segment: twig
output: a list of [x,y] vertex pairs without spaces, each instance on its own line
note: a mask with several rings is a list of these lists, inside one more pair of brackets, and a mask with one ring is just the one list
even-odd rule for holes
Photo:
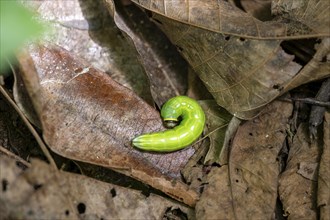
[[49,151],[37,132],[16,104],[10,97],[9,95],[3,87],[3,86],[0,85],[0,91],[10,104],[17,112],[22,119],[36,140],[47,159],[50,163],[56,170],[58,169],[56,164],[51,155]]
[[323,107],[330,107],[330,102],[328,102],[320,101],[314,98],[285,98],[280,100],[287,101],[298,101],[313,105],[315,105]]
[[13,158],[23,164],[27,167],[31,167],[31,164],[25,160],[13,153],[2,146],[0,144],[0,151],[9,156]]
[[[309,127],[310,135],[311,139],[316,139],[317,135],[317,127],[322,124],[323,120],[324,120],[324,116],[326,109],[325,107],[316,106],[312,106],[309,121]],[[327,102],[330,103],[330,78],[329,78],[323,82],[320,89],[319,89],[318,93],[315,98],[319,101]]]

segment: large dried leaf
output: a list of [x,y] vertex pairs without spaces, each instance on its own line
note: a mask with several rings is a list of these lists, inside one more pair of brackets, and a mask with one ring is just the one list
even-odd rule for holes
[[0,192],[0,201],[1,219],[155,219],[153,218],[161,219],[168,211],[177,209],[181,210],[182,214],[190,218],[193,212],[187,208],[170,200],[151,194],[147,197],[138,191],[102,182],[86,177],[80,175],[63,172],[59,172],[45,163],[38,160],[33,160],[30,168],[24,171],[20,170],[15,161],[0,155],[0,179],[2,183],[2,189]]
[[261,108],[279,95],[285,86],[298,72],[301,66],[292,61],[294,57],[285,53],[280,46],[280,41],[265,41],[246,39],[242,39],[235,37],[231,37],[171,21],[163,17],[157,16],[157,19],[162,22],[161,27],[171,40],[175,44],[179,46],[183,55],[199,76],[214,97],[218,104],[237,117],[245,119],[250,119],[260,112]]
[[[284,52],[280,46],[281,41],[276,39],[330,36],[329,29],[329,14],[325,13],[319,16],[315,9],[323,10],[329,7],[329,2],[321,1],[277,2],[273,8],[277,15],[276,21],[262,22],[243,12],[234,6],[225,1],[217,1],[213,0],[205,1],[151,1],[146,0],[134,2],[154,12],[153,17],[160,27],[168,36],[173,44],[177,45],[184,57],[196,72],[214,97],[219,105],[223,107],[236,116],[242,119],[250,119],[256,116],[265,105],[284,92],[305,83],[329,76],[329,62],[325,56],[311,60],[300,73],[301,66],[293,61],[294,57]],[[329,54],[328,46],[324,45],[317,48],[318,52],[323,51],[322,54]],[[271,38],[274,40],[264,40],[264,38]],[[271,27],[275,24],[280,28]],[[256,37],[260,40],[252,40]]]
[[44,139],[51,149],[62,156],[77,160],[117,169],[121,172],[143,181],[177,199],[181,200],[187,204],[194,205],[196,198],[195,192],[189,191],[186,185],[179,181],[173,184],[172,179],[180,179],[180,170],[194,152],[193,148],[187,148],[181,151],[165,154],[158,154],[139,151],[131,147],[131,140],[139,134],[164,129],[158,112],[136,96],[133,92],[111,80],[106,74],[91,67],[88,63],[73,57],[65,50],[49,45],[31,47],[26,51],[18,56],[19,63],[22,70],[24,80],[42,124]]
[[272,8],[276,16],[274,21],[263,22],[244,12],[227,1],[210,0],[198,1],[193,0],[181,1],[159,0],[131,0],[135,3],[149,10],[173,20],[215,32],[251,38],[264,38],[273,39],[277,38],[308,37],[321,37],[330,35],[330,21],[329,16],[330,2],[325,0],[295,1],[296,0],[282,1],[278,0],[273,2]]
[[292,104],[276,101],[270,104],[258,117],[253,120],[247,122],[240,126],[233,141],[228,164],[212,170],[208,177],[208,182],[199,201],[196,205],[196,212],[197,218],[201,218],[210,219],[214,216],[219,216],[218,219],[271,219],[274,213],[277,196],[277,190],[278,176],[280,172],[280,166],[277,158],[286,137],[286,127],[292,112]]

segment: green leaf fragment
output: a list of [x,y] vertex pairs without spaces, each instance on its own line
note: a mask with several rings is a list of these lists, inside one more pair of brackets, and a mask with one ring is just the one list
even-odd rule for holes
[[0,71],[4,70],[6,63],[6,59],[13,55],[14,52],[26,41],[41,34],[45,28],[42,24],[35,20],[36,14],[14,0],[1,0],[0,3]]

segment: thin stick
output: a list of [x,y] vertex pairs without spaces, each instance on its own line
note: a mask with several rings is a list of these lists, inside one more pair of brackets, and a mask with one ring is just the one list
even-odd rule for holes
[[23,164],[27,167],[31,167],[31,164],[25,160],[13,153],[2,146],[0,144],[0,151],[9,156],[10,157],[11,157]]
[[32,134],[36,140],[47,159],[50,163],[52,167],[53,167],[57,170],[58,170],[57,166],[51,155],[46,146],[35,129],[34,128],[22,112],[18,107],[15,102],[11,99],[9,95],[3,87],[3,86],[0,85],[0,91],[10,104],[17,112]]
[[308,104],[317,105],[323,107],[330,107],[330,102],[326,102],[322,101],[312,98],[292,98],[292,100],[296,101],[300,101],[304,102]]
[[298,101],[313,105],[315,105],[323,107],[330,107],[330,102],[328,102],[320,101],[314,98],[284,98],[279,100],[288,101]]

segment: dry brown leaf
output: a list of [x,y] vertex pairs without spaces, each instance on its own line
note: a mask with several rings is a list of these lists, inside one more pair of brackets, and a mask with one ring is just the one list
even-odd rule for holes
[[47,164],[38,160],[33,160],[31,168],[23,171],[16,165],[15,161],[0,155],[0,167],[2,171],[0,174],[0,179],[2,183],[2,191],[0,191],[0,202],[1,218],[6,219],[155,219],[160,219],[171,210],[181,210],[182,214],[191,219],[193,212],[188,208],[177,203],[153,194],[151,194],[147,197],[138,191],[106,183],[80,175],[57,171]]
[[272,21],[263,22],[244,12],[227,1],[210,0],[198,1],[191,0],[185,1],[153,0],[131,0],[135,3],[151,11],[173,20],[215,32],[251,38],[256,38],[260,39],[264,38],[271,39],[280,38],[305,37],[321,37],[330,36],[330,20],[328,11],[330,7],[330,1],[298,1],[293,0],[285,1],[279,0],[273,1],[272,10],[277,17]]
[[318,218],[317,217],[316,198],[317,182],[305,177],[298,172],[301,163],[309,164],[314,163],[318,163],[320,152],[319,143],[314,142],[310,143],[308,130],[308,126],[306,123],[300,125],[294,138],[292,147],[290,148],[286,170],[281,175],[279,181],[279,193],[280,199],[283,204],[283,208],[286,216],[290,219],[303,219],[301,218],[314,219]]
[[317,181],[317,177],[318,163],[316,162],[300,162],[298,168],[297,173],[306,178],[313,181]]
[[235,215],[235,211],[233,211],[233,207],[231,193],[231,189],[228,172],[228,165],[225,165],[219,168],[215,166],[208,175],[202,194],[199,201],[197,203],[195,208],[196,210],[196,219],[214,219],[215,217],[218,219],[238,219]]
[[[293,61],[294,56],[287,54],[280,46],[281,41],[276,37],[272,40],[260,40],[271,32],[279,30],[275,28],[259,29],[244,23],[258,20],[231,5],[225,1],[185,1],[173,3],[169,1],[146,1],[133,1],[154,12],[153,18],[176,46],[204,83],[219,105],[223,107],[236,116],[242,119],[250,119],[256,116],[265,105],[283,93],[304,83],[329,76],[329,62],[324,55],[329,53],[328,45],[322,42],[314,58],[300,72],[301,66]],[[316,36],[330,36],[329,30],[324,24],[329,17],[326,13],[316,17],[315,8],[321,9],[329,7],[329,3],[323,2],[318,3],[312,2],[308,5],[304,2],[294,3],[290,0],[286,5],[282,2],[278,2],[274,5],[274,9],[278,15],[278,24],[283,25],[287,28],[282,34],[282,39],[289,38],[306,38],[312,33],[324,33]],[[221,20],[221,24],[225,24],[236,28],[237,33],[230,32],[210,28],[219,17],[218,13],[227,17]],[[258,40],[252,39],[250,32],[259,32],[255,36]],[[287,11],[278,11],[282,5]],[[245,14],[237,19],[237,13]],[[265,27],[270,23],[262,22]],[[306,13],[301,17],[301,10]],[[228,33],[235,36],[227,36]],[[227,10],[223,12],[225,6]],[[323,55],[319,57],[318,53]]]
[[205,215],[206,219],[217,216],[221,219],[271,219],[274,213],[277,196],[277,183],[280,170],[279,162],[277,158],[286,137],[286,127],[292,112],[292,104],[278,101],[274,101],[256,118],[243,124],[238,130],[233,142],[231,152],[230,150],[229,164],[215,169],[209,178],[205,189],[199,201],[196,205],[196,215],[201,217]]
[[320,219],[325,219],[330,216],[330,185],[329,187],[330,179],[330,171],[329,167],[330,161],[330,113],[329,111],[325,113],[324,127],[323,132],[324,130],[323,145],[323,151],[321,156],[320,161],[318,176],[317,202],[317,205],[320,211]]
[[164,17],[157,16],[154,17],[162,22],[161,27],[175,45],[179,47],[182,54],[202,80],[219,105],[223,107],[237,117],[245,119],[250,119],[260,112],[261,108],[280,94],[285,86],[298,72],[301,66],[292,61],[294,57],[285,53],[280,47],[280,41],[264,41],[238,38],[231,36],[231,37],[169,20]]
[[193,206],[196,201],[197,194],[180,181],[180,171],[194,152],[194,148],[187,148],[181,151],[166,154],[142,152],[131,147],[131,140],[139,134],[164,129],[158,112],[138,97],[131,91],[113,81],[106,74],[95,69],[84,61],[73,57],[66,51],[58,47],[47,45],[31,46],[28,51],[21,53],[18,57],[24,80],[38,115],[41,120],[44,140],[53,151],[65,157],[94,164],[116,169],[125,174],[138,179],[152,186],[189,205]]

